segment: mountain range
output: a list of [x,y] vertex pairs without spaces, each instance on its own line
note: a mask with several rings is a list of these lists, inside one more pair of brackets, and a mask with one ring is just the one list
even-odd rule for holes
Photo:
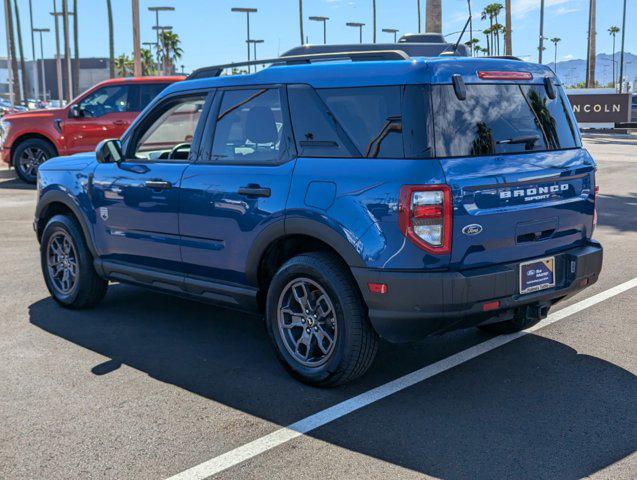
[[[556,72],[565,85],[574,85],[585,81],[586,71],[586,60],[580,59],[571,59],[573,60],[558,61],[556,67],[553,62],[546,64]],[[600,86],[605,86],[613,81],[613,75],[612,64],[613,66],[612,54],[607,54],[601,53],[596,56],[596,72],[595,77]],[[624,57],[624,77],[632,83],[636,81],[637,77],[637,56],[631,53],[625,52]],[[616,78],[618,82],[619,68],[620,55],[618,51],[615,56],[616,72]],[[546,55],[550,57],[550,52],[547,47]]]

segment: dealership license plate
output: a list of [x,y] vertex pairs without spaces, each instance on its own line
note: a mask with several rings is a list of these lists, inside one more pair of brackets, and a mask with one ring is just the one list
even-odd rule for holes
[[530,293],[555,287],[555,256],[527,262],[520,263],[520,294]]

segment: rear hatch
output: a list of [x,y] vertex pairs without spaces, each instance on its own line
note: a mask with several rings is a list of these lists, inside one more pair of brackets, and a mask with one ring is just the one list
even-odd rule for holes
[[576,124],[569,104],[561,87],[553,85],[523,83],[490,78],[487,82],[466,84],[466,99],[460,100],[453,85],[432,85],[432,100],[436,152],[452,190],[454,209],[450,267],[454,270],[545,256],[583,243],[591,236],[593,227],[595,163],[581,145]]

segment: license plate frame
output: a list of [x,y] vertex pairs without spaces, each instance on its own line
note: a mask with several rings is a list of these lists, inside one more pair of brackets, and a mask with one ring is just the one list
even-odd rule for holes
[[526,294],[554,288],[556,284],[555,256],[551,256],[525,262],[519,263],[519,294]]

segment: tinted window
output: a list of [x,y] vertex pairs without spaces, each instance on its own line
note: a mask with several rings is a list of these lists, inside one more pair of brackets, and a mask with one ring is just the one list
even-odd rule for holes
[[576,131],[562,93],[554,100],[549,99],[543,86],[514,84],[508,85],[467,85],[467,98],[463,101],[458,100],[451,85],[438,85],[432,87],[432,100],[434,116],[436,151],[437,156],[473,156],[573,148],[578,146]]
[[212,160],[227,162],[252,163],[275,162],[287,157],[287,139],[285,132],[279,89],[250,89],[248,90],[230,90],[223,92],[221,103],[217,116],[212,151]]
[[131,106],[131,101],[129,97],[129,86],[125,85],[114,85],[101,88],[90,94],[80,101],[78,105],[82,112],[84,117],[99,117],[111,113],[115,113],[132,111]]
[[136,86],[139,91],[139,111],[143,110],[160,92],[166,88],[169,84],[162,83],[160,84],[139,84]]
[[137,143],[135,150],[135,157],[141,159],[164,160],[183,160],[188,158],[190,151],[190,147],[205,101],[205,96],[193,96],[170,102],[163,113],[149,125]]
[[293,129],[299,155],[314,157],[349,157],[356,154],[356,150],[343,132],[339,132],[339,128],[337,123],[313,88],[306,85],[289,85],[288,90],[288,96]]
[[321,97],[340,125],[357,148],[361,156],[368,157],[404,158],[402,135],[401,99],[401,87],[397,86],[381,87],[343,88],[318,90]]

